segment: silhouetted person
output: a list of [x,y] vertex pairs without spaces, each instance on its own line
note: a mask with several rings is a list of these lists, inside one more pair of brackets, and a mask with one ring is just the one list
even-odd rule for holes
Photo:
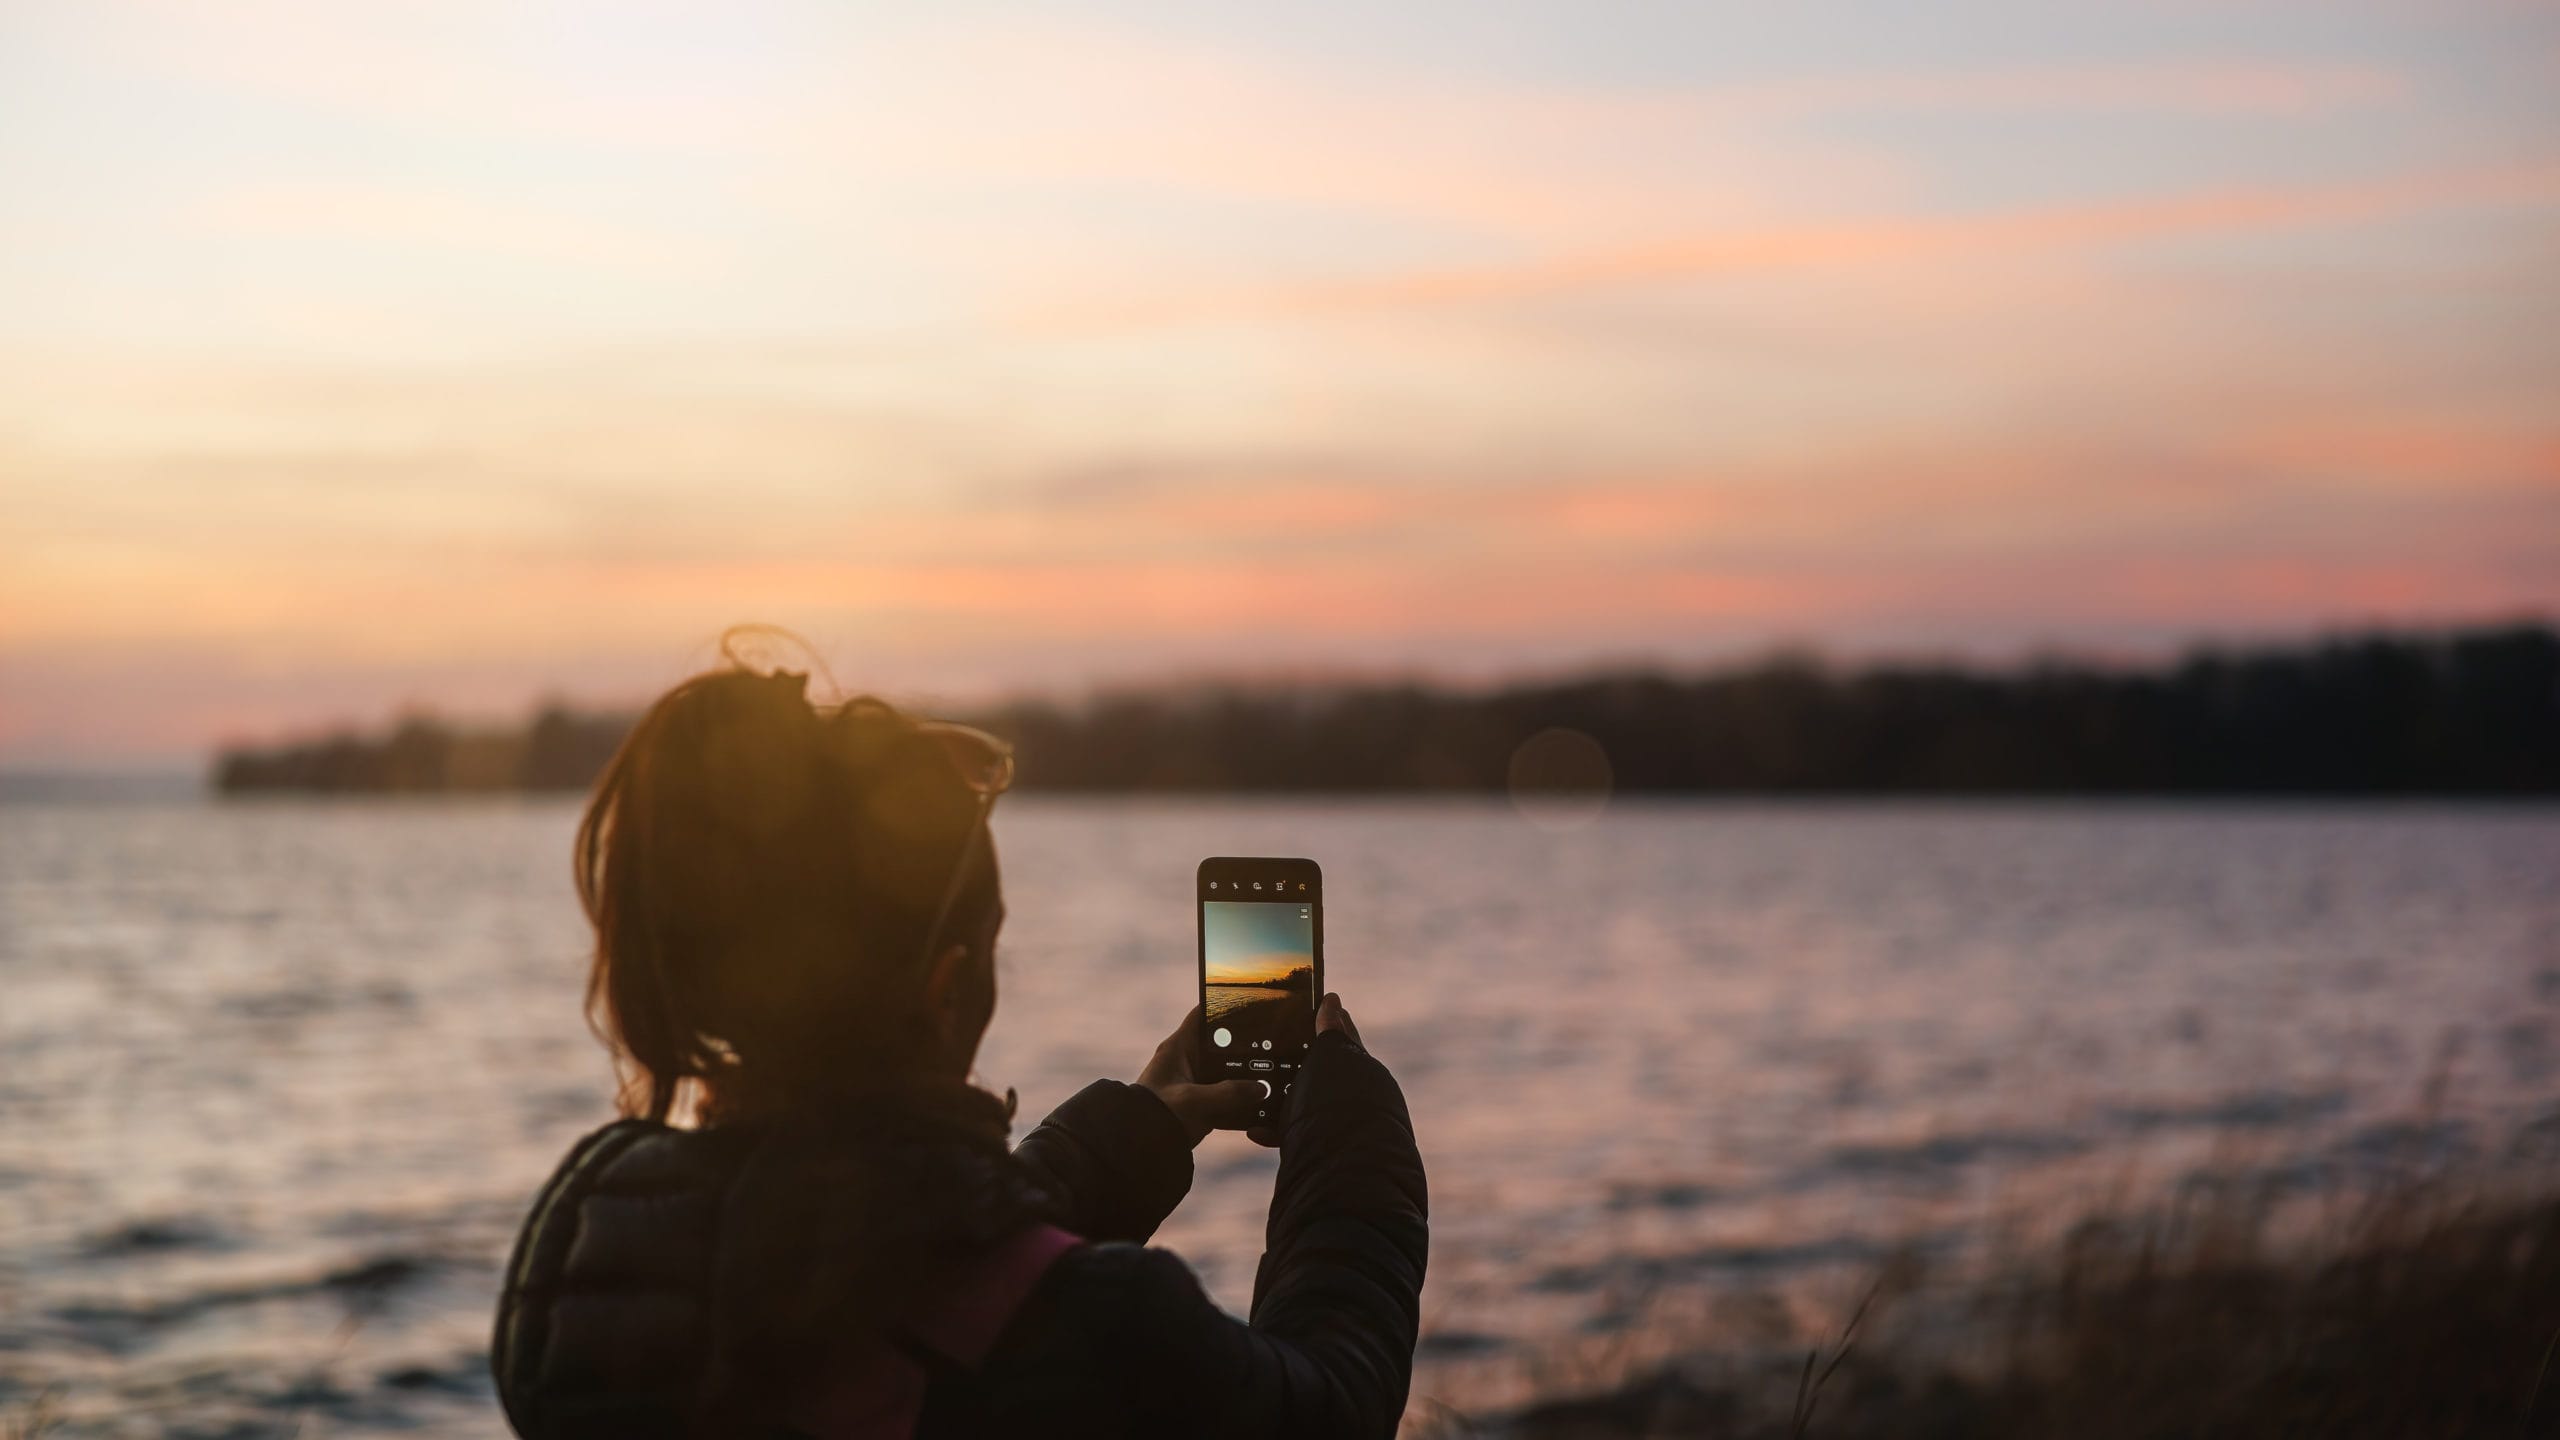
[[1009,752],[982,733],[914,719],[874,700],[816,709],[797,675],[726,670],[682,683],[645,713],[600,780],[577,837],[577,883],[597,936],[589,1005],[625,1076],[624,1118],[579,1141],[535,1202],[505,1277],[492,1358],[505,1413],[522,1436],[1391,1436],[1407,1396],[1427,1241],[1424,1174],[1400,1091],[1332,995],[1282,1128],[1255,1138],[1282,1151],[1249,1325],[1218,1311],[1178,1257],[1142,1245],[1189,1188],[1195,1144],[1253,1109],[1254,1082],[1195,1083],[1191,1020],[1163,1041],[1134,1084],[1094,1081],[1008,1151],[1010,1106],[969,1082],[996,999],[994,945],[1004,914],[986,813],[1012,776]]

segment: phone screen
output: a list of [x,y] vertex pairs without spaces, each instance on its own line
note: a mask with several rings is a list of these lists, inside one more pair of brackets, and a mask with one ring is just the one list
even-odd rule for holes
[[1314,1035],[1314,1012],[1323,992],[1321,870],[1312,860],[1217,857],[1201,863],[1197,877],[1204,1079],[1250,1078],[1262,1082],[1265,1098],[1254,1119],[1259,1123],[1280,1114]]

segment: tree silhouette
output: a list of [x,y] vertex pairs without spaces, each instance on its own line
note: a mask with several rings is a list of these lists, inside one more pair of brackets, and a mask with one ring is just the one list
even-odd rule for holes
[[[1115,693],[1081,706],[1017,702],[971,718],[1017,743],[1023,787],[1063,791],[1501,792],[1520,744],[1551,728],[1590,736],[1622,792],[1780,794],[2551,794],[2560,791],[2560,633],[2536,624],[2432,635],[2368,635],[2297,647],[2198,652],[2170,666],[2135,670],[2050,661],[2007,671],[1902,665],[1840,671],[1800,657],[1688,678],[1644,671],[1471,693],[1419,685],[1217,687]],[[214,774],[219,790],[376,791],[488,787],[579,791],[593,782],[629,722],[623,715],[578,713],[553,705],[515,738],[459,734],[429,717],[409,716],[383,737],[334,734],[301,744],[224,752]]]

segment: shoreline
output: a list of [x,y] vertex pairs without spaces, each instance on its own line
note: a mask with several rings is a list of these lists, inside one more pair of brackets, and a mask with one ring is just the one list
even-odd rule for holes
[[1616,1373],[1531,1385],[1532,1398],[1471,1413],[1460,1397],[1417,1395],[1403,1433],[1410,1440],[1615,1440],[1712,1434],[1745,1440],[2052,1437],[2146,1440],[2205,1435],[2317,1434],[2329,1438],[2546,1434],[2560,1427],[2560,1175],[2526,1187],[2505,1176],[2466,1183],[2408,1175],[2374,1189],[2323,1231],[2280,1239],[2264,1197],[2229,1197],[2140,1218],[2093,1211],[2034,1253],[1998,1255],[1980,1269],[1940,1275],[1915,1258],[1886,1266],[1817,1345],[1738,1344],[1709,1322],[1684,1337],[1675,1322],[1642,1337],[1662,1359],[1628,1360]]

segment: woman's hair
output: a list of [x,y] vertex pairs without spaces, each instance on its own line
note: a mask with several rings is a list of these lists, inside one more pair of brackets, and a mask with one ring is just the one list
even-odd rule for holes
[[[591,1022],[616,1053],[625,1112],[665,1121],[690,1083],[705,1122],[789,1110],[810,1101],[900,1088],[916,1080],[928,1057],[927,950],[987,938],[998,898],[991,846],[970,843],[981,809],[941,750],[895,707],[865,697],[822,709],[807,700],[805,675],[733,664],[679,683],[640,717],[599,780],[576,836],[576,885],[597,939],[587,996]],[[939,938],[926,934],[943,891],[966,854],[969,874]]]

